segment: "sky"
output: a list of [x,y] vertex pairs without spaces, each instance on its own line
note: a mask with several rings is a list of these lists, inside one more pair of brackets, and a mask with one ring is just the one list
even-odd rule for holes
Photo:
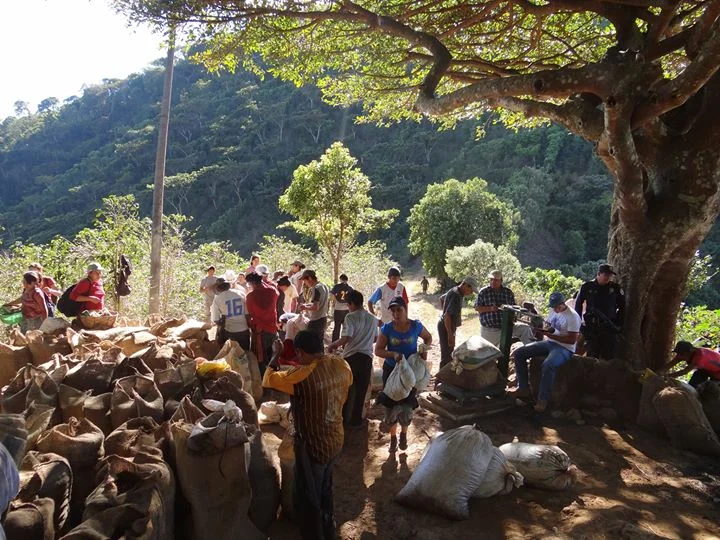
[[154,60],[165,56],[160,35],[152,33],[149,27],[128,27],[126,18],[115,13],[107,0],[0,0],[0,43],[2,75],[0,85],[0,120],[14,114],[14,103],[19,100],[28,102],[31,112],[35,112],[39,102],[48,97],[57,97],[61,102],[68,97],[81,94],[83,85],[100,84],[103,79],[122,78],[142,70]]

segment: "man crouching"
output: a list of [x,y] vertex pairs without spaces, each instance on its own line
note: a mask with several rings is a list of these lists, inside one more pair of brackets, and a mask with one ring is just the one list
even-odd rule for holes
[[527,360],[533,357],[546,355],[542,368],[542,372],[538,397],[535,407],[535,411],[541,413],[545,411],[549,402],[556,374],[557,369],[569,361],[575,351],[577,337],[580,329],[580,317],[573,309],[566,305],[564,295],[559,292],[553,292],[549,299],[550,314],[545,321],[545,325],[541,332],[544,336],[544,340],[522,346],[514,352],[513,357],[518,386],[516,390],[509,392],[510,396],[521,399],[527,399],[531,397],[529,386]]

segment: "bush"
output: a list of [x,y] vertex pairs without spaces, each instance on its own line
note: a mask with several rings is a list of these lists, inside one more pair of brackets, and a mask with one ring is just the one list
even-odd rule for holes
[[536,268],[525,268],[521,285],[525,296],[524,300],[534,302],[536,306],[545,310],[550,294],[557,291],[562,292],[566,298],[572,298],[578,291],[583,282],[582,280],[575,277],[563,275],[559,270],[551,270]]
[[487,275],[493,270],[498,269],[502,271],[504,282],[508,284],[520,281],[523,273],[520,263],[507,247],[502,245],[497,247],[490,243],[479,239],[469,246],[459,246],[447,251],[446,255],[447,263],[444,268],[448,276],[458,282],[468,275],[478,278],[479,282],[484,282]]

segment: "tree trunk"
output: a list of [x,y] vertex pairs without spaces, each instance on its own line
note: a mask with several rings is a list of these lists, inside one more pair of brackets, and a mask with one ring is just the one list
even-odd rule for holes
[[169,121],[169,114],[171,98],[174,63],[174,48],[175,32],[173,27],[170,36],[170,42],[167,53],[165,77],[158,135],[155,169],[151,234],[151,268],[149,302],[149,313],[160,313],[161,253],[162,247],[162,227],[165,167]]
[[[635,369],[651,368],[655,370],[668,362],[668,354],[674,341],[677,316],[686,294],[687,279],[695,253],[718,215],[720,174],[717,150],[698,149],[692,141],[676,141],[673,145],[656,152],[654,161],[652,156],[644,156],[645,186],[643,211],[635,208],[628,219],[627,208],[621,208],[625,201],[617,182],[611,220],[608,260],[614,265],[626,295],[623,354],[626,362]],[[625,219],[620,220],[624,209]]]

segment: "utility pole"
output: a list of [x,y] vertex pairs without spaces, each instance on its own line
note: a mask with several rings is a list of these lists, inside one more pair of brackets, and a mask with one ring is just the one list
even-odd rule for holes
[[160,313],[160,296],[162,237],[164,186],[165,170],[171,98],[174,66],[175,38],[175,28],[171,27],[165,69],[165,74],[157,144],[154,181],[151,235],[151,264],[149,313]]

